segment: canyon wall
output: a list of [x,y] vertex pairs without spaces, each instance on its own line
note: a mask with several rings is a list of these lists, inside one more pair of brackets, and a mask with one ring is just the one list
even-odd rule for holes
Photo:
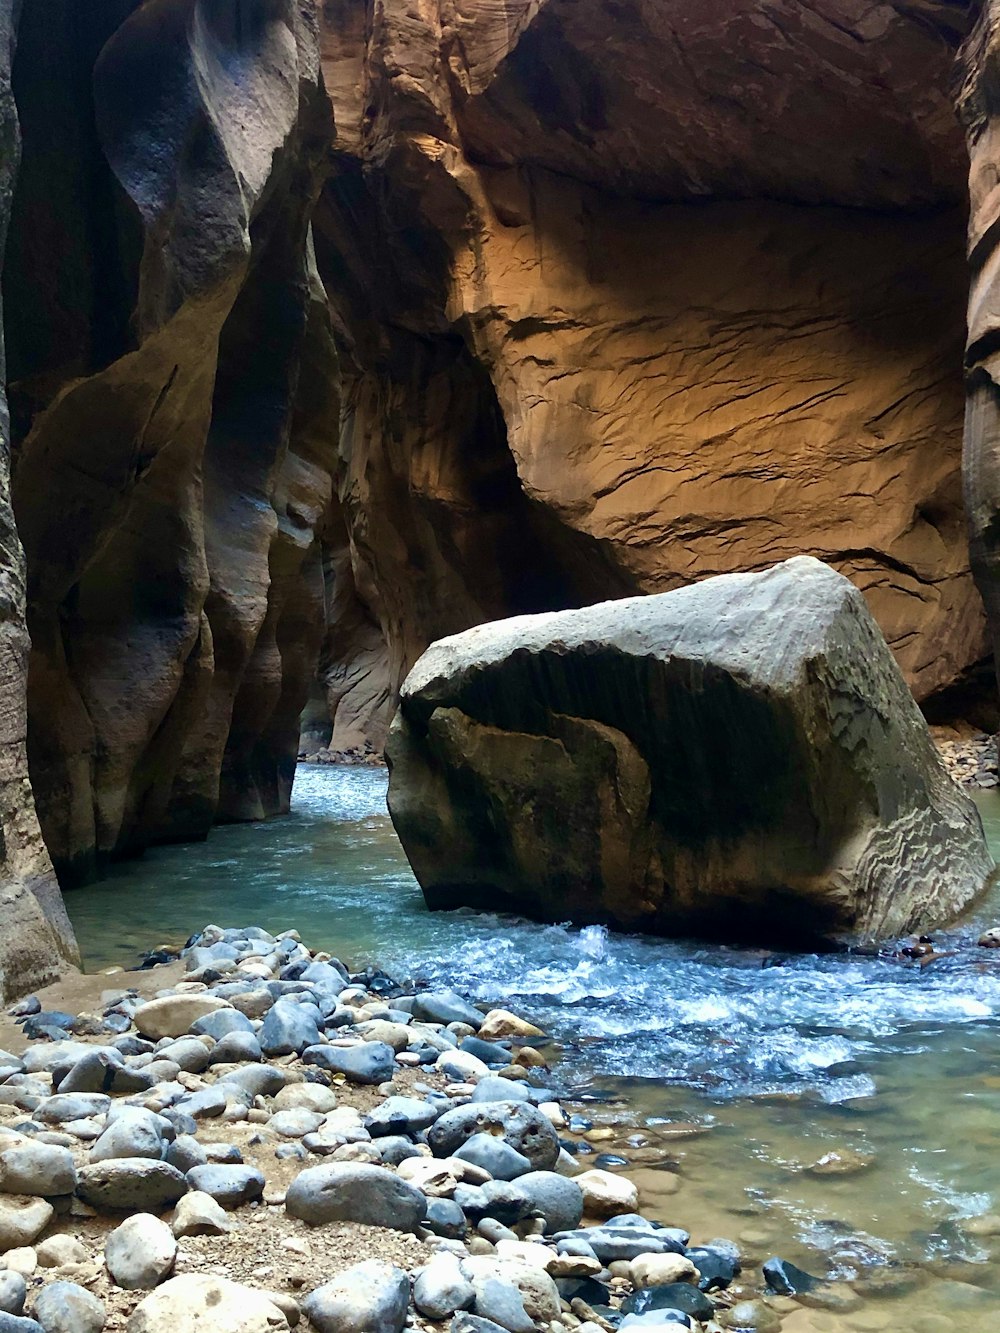
[[965,156],[948,86],[969,8],[940,0],[869,7],[846,0],[716,0],[693,7],[656,0],[510,0],[487,6],[479,0],[385,1],[375,6],[323,5],[323,68],[336,115],[335,164],[316,213],[317,252],[338,334],[344,407],[339,492],[351,562],[323,660],[335,717],[333,748],[380,740],[402,676],[429,640],[493,616],[672,588],[710,574],[762,568],[803,550],[830,562],[862,588],[918,699],[931,702],[973,676],[987,654],[983,609],[969,572],[961,483]]
[[[899,0],[873,9],[857,0],[420,0],[23,0],[11,83],[23,140],[3,276],[13,505],[28,572],[0,500],[9,593],[0,632],[9,654],[6,848],[20,902],[66,936],[23,775],[25,614],[30,635],[27,752],[42,832],[63,884],[91,878],[111,858],[287,808],[303,705],[315,744],[380,749],[403,677],[430,640],[488,619],[673,588],[711,574],[762,568],[802,551],[824,558],[861,586],[918,699],[960,698],[989,655],[982,605],[969,571],[960,477],[966,166],[949,80],[971,11],[949,0]],[[970,61],[981,71],[992,41],[988,24]],[[989,141],[990,107],[965,117]],[[16,132],[10,95],[4,105],[8,150]],[[17,15],[8,1],[5,58]]]
[[[0,1003],[54,979],[65,965],[78,961],[77,949],[48,854],[43,843],[29,781],[26,748],[26,674],[29,646],[25,622],[25,565],[10,502],[10,420],[4,389],[4,341],[0,330]],[[19,146],[17,115],[11,90],[11,64],[14,52],[18,6],[11,0],[0,0],[0,253],[7,233]]]
[[107,858],[138,850],[152,841],[203,836],[214,820],[257,818],[286,808],[296,757],[298,725],[323,630],[322,550],[317,534],[329,507],[338,414],[326,296],[316,273],[309,227],[330,139],[329,105],[321,89],[314,11],[291,0],[219,4],[204,0],[124,0],[83,8],[74,0],[26,0],[13,84],[24,136],[5,280],[10,392],[16,428],[12,497],[28,566],[30,769],[45,839],[65,883],[91,877]]

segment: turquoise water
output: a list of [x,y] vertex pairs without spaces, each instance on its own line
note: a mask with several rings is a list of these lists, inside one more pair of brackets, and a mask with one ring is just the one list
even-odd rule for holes
[[[640,1132],[650,1161],[668,1151],[679,1163],[681,1189],[656,1203],[665,1220],[680,1220],[702,1235],[741,1235],[749,1252],[778,1250],[807,1266],[850,1278],[888,1264],[919,1263],[930,1284],[905,1314],[925,1321],[927,1333],[991,1326],[1000,1309],[1000,1247],[990,1219],[1000,1208],[1000,952],[975,947],[982,926],[1000,923],[1000,900],[987,901],[939,943],[947,955],[927,966],[887,958],[775,954],[540,925],[477,913],[428,914],[385,813],[383,770],[300,767],[292,815],[267,824],[220,827],[205,844],[165,848],[116,867],[105,882],[67,896],[88,969],[133,962],[137,951],[183,938],[210,920],[225,926],[252,922],[276,931],[294,925],[311,945],[331,949],[352,965],[375,960],[399,977],[448,980],[481,999],[504,1002],[537,1018],[567,1051],[559,1077],[590,1104],[612,1147]],[[841,1316],[802,1311],[785,1320],[786,1333],[815,1328],[877,1329],[883,1326],[867,1306]],[[813,1175],[807,1168],[830,1152],[854,1155],[851,1175]],[[984,793],[979,802],[993,847],[1000,852],[1000,795]],[[950,1322],[964,1299],[990,1324]],[[649,1170],[643,1186],[655,1201],[663,1175]],[[900,1300],[878,1302],[877,1310],[899,1317]],[[678,1137],[675,1121],[689,1125],[691,1137]]]

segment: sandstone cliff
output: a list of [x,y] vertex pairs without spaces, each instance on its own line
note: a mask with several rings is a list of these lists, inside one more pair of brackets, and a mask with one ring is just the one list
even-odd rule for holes
[[324,72],[336,115],[336,165],[316,213],[317,251],[336,321],[345,404],[339,493],[351,557],[326,655],[336,746],[382,733],[401,677],[431,639],[489,617],[677,586],[714,573],[762,567],[804,550],[826,559],[860,586],[919,700],[960,680],[986,654],[982,607],[969,574],[960,481],[964,156],[948,84],[969,8],[942,0],[871,7],[848,0],[715,0],[694,6],[671,1],[439,0],[420,6],[387,0],[374,7],[330,2],[323,7]]
[[107,0],[24,0],[12,80],[24,141],[4,277],[12,413],[13,503],[27,559],[29,759],[45,840],[66,883],[155,840],[202,836],[214,820],[253,818],[284,808],[317,655],[333,746],[381,745],[404,674],[431,640],[491,618],[673,588],[713,573],[760,568],[805,550],[830,562],[861,586],[918,699],[961,685],[987,654],[982,607],[969,573],[959,474],[965,165],[948,83],[970,7],[947,0],[900,0],[874,9],[851,0],[626,0],[324,0]]
[[45,839],[64,879],[85,878],[106,858],[167,838],[204,836],[214,819],[256,818],[286,807],[294,767],[297,729],[323,627],[322,555],[316,533],[328,509],[337,414],[326,298],[315,271],[309,226],[330,136],[329,105],[321,90],[314,8],[287,0],[219,5],[202,0],[151,0],[82,7],[74,0],[26,0],[14,84],[24,138],[5,288],[10,346],[10,388],[17,429],[12,498],[28,564],[30,763]]
[[[4,345],[0,331],[0,604],[0,1002],[53,980],[64,965],[78,960],[76,945],[40,831],[29,782],[26,749],[26,673],[29,645],[25,625],[25,567],[10,502],[10,422],[4,390]],[[19,147],[17,118],[11,90],[11,62],[14,54],[17,8],[13,0],[0,0],[0,252],[6,237]]]

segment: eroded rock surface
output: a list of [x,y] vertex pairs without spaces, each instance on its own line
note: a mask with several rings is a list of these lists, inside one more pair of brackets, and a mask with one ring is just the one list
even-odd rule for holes
[[986,651],[982,608],[969,573],[960,484],[964,160],[950,95],[951,65],[970,16],[966,5],[736,0],[600,2],[596,0],[436,0],[417,9],[403,0],[386,0],[367,16],[340,4],[323,9],[324,72],[336,114],[335,165],[317,211],[317,251],[332,303],[343,381],[341,592],[323,662],[336,750],[382,737],[400,679],[430,640],[486,619],[670,589],[711,574],[758,568],[805,551],[829,562],[859,585],[919,700],[961,680]]
[[26,137],[6,291],[17,440],[13,502],[28,561],[30,764],[47,844],[65,879],[85,878],[111,856],[166,838],[203,836],[214,819],[256,818],[286,808],[295,761],[298,719],[312,677],[323,624],[322,557],[318,535],[329,501],[337,418],[326,300],[313,263],[309,224],[330,134],[329,105],[321,90],[315,8],[286,1],[219,6],[199,0],[157,0],[92,7],[26,0],[15,86]]
[[[29,645],[25,622],[25,566],[10,502],[10,422],[6,399],[3,336],[0,332],[0,848],[0,1002],[55,979],[66,964],[78,960],[75,941],[42,838],[29,783],[26,747],[26,671]],[[0,5],[0,255],[6,238],[19,146],[17,119],[11,89],[11,61],[14,53],[16,0],[1,0]]]
[[433,645],[409,675],[390,737],[390,812],[430,907],[505,906],[547,919],[601,922],[657,933],[688,931],[769,939],[882,938],[949,920],[980,891],[992,868],[976,808],[949,778],[907,687],[859,593],[846,579],[812,558],[800,557],[759,574],[725,576],[667,594],[485,625]]

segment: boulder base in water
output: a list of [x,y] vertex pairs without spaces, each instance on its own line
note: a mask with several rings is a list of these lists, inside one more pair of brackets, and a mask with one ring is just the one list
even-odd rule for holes
[[860,593],[845,578],[815,559],[801,556],[761,573],[722,576],[670,593],[491,623],[437,642],[423,655],[407,679],[389,743],[391,816],[430,907],[507,907],[547,919],[611,923],[632,930],[794,940],[882,938],[949,920],[980,891],[992,868],[976,808],[944,772],[928,730]]

